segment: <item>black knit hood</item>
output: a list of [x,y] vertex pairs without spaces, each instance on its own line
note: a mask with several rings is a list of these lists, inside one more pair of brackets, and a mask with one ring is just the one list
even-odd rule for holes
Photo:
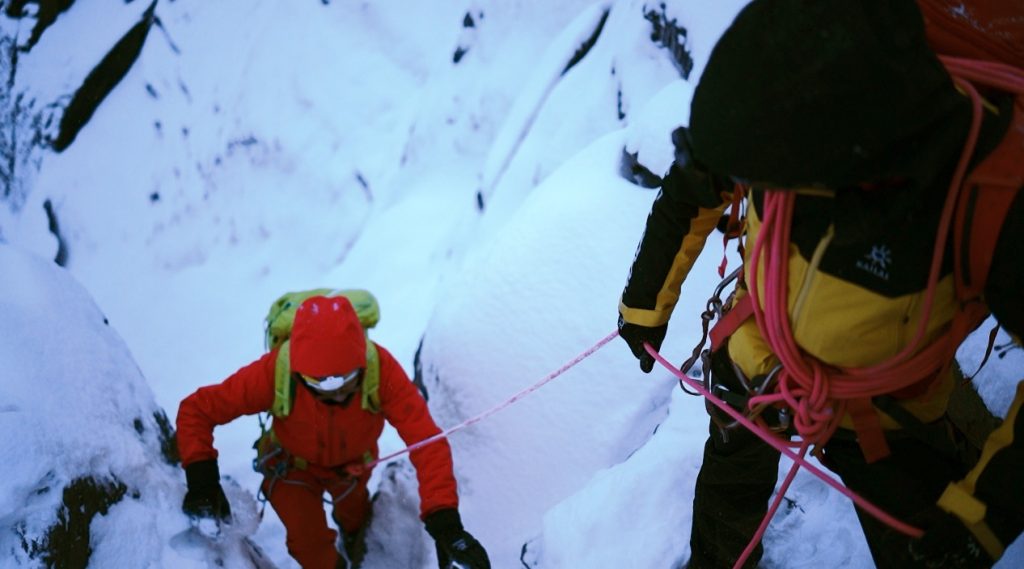
[[742,11],[716,45],[695,92],[691,112],[690,136],[694,157],[714,172],[773,186],[824,186],[838,188],[895,179],[911,181],[918,188],[930,187],[947,173],[934,171],[934,165],[946,163],[961,149],[971,111],[967,100],[957,92],[949,75],[925,42],[923,22],[914,0],[828,1],[796,0],[755,0]]

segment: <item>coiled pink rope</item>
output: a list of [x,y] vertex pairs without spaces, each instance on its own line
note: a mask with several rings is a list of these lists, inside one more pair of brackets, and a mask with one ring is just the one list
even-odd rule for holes
[[[848,400],[875,396],[900,390],[940,372],[952,358],[962,338],[949,333],[918,352],[925,337],[933,305],[945,247],[960,190],[976,145],[982,117],[980,96],[969,80],[1019,94],[1024,93],[1024,75],[1013,66],[956,58],[942,57],[956,84],[969,96],[972,106],[972,120],[966,141],[954,174],[939,223],[920,320],[913,338],[899,353],[877,365],[859,368],[831,368],[801,352],[794,340],[788,316],[788,269],[790,234],[795,194],[787,191],[766,191],[764,202],[764,217],[760,234],[753,248],[749,268],[754,314],[759,330],[781,364],[777,392],[749,398],[750,407],[783,404],[793,410],[794,425],[802,441],[793,443],[776,438],[718,401],[712,401],[763,439],[795,461],[760,527],[735,565],[740,568],[756,547],[794,477],[798,467],[811,468],[804,458],[810,447],[824,444],[830,439],[845,414]],[[852,499],[859,506],[887,525],[912,537],[920,537],[922,532],[891,517],[847,489],[819,475],[824,480]],[[757,283],[762,262],[765,270],[763,299]],[[799,445],[800,452],[796,456],[786,447]]]
[[918,351],[925,337],[941,269],[943,249],[947,241],[958,195],[977,141],[982,116],[980,96],[968,80],[1018,94],[1024,94],[1024,76],[1019,69],[1002,64],[947,57],[941,57],[955,82],[971,99],[973,114],[968,136],[951,182],[937,232],[921,315],[914,337],[900,352],[882,363],[862,368],[825,368],[819,361],[805,356],[795,344],[788,317],[788,281],[789,235],[795,196],[791,191],[769,191],[765,193],[765,214],[760,236],[752,251],[753,263],[749,264],[750,282],[757,283],[762,262],[765,268],[765,294],[762,300],[759,286],[751,286],[755,319],[763,335],[783,366],[779,379],[779,392],[750,398],[750,406],[784,403],[793,409],[795,425],[802,438],[817,443],[828,439],[845,411],[845,400],[870,397],[903,389],[942,370],[955,352],[962,338],[948,335]]

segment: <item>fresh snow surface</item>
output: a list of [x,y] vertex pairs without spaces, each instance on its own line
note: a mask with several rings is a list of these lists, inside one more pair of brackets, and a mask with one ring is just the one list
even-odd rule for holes
[[[269,507],[259,521],[251,446],[259,431],[254,416],[217,428],[215,442],[237,524],[212,553],[182,537],[184,473],[162,461],[152,414],[162,408],[173,422],[180,400],[201,385],[215,383],[261,354],[265,310],[281,292],[322,286],[371,289],[382,304],[382,318],[372,337],[394,353],[412,377],[417,351],[432,411],[441,427],[450,427],[491,408],[546,376],[614,330],[618,299],[655,192],[632,185],[617,172],[624,149],[657,174],[672,162],[671,131],[688,121],[689,98],[715,41],[746,1],[646,2],[640,0],[479,2],[302,2],[177,0],[156,5],[161,27],[152,28],[138,61],[64,153],[45,153],[24,208],[0,208],[0,399],[1,450],[8,459],[0,489],[0,567],[34,567],[21,550],[13,523],[37,533],[55,522],[59,489],[78,476],[117,477],[131,495],[92,522],[93,568],[250,566],[254,550],[277,568],[298,567],[285,550],[283,526]],[[708,425],[702,402],[681,393],[668,371],[642,374],[624,342],[616,340],[529,397],[451,438],[465,526],[485,544],[495,569],[594,567],[676,568],[687,559],[693,488]],[[872,567],[850,502],[803,471],[765,537],[765,567]],[[131,3],[112,11],[93,0],[78,0],[41,39],[16,84],[40,100],[59,103],[149,4]],[[415,479],[405,456],[377,468],[371,485],[377,496],[365,568],[435,568],[434,548],[417,518]],[[683,361],[700,335],[699,318],[724,250],[714,234],[683,291],[662,352],[673,362]],[[991,360],[975,381],[993,411],[1006,413],[1024,357],[1018,348]],[[645,11],[663,11],[683,27],[694,68],[683,80],[664,49],[651,42]],[[53,203],[70,256],[66,271],[46,262],[57,249],[42,212],[45,199]],[[607,9],[607,21],[591,52],[563,75],[561,70]],[[959,355],[966,370],[977,367],[987,338],[973,336]],[[1018,542],[996,567],[1024,567],[1024,552]],[[381,440],[382,454],[404,447],[390,429]]]

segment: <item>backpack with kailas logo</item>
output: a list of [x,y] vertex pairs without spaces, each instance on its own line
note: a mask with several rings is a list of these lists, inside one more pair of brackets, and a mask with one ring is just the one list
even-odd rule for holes
[[[267,350],[279,349],[275,366],[275,397],[269,412],[276,418],[288,417],[293,405],[296,386],[292,379],[290,364],[290,344],[289,339],[297,309],[307,299],[316,296],[336,297],[343,296],[350,301],[364,330],[374,327],[379,320],[379,306],[374,296],[369,291],[356,289],[340,290],[323,288],[304,291],[286,293],[273,302],[266,318],[265,341]],[[380,411],[379,390],[379,359],[376,345],[367,338],[366,347],[366,370],[363,378],[361,404],[363,409],[375,413]]]

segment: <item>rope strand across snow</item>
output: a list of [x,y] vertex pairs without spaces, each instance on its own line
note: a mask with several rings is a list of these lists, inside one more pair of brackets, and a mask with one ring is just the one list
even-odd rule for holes
[[[859,507],[889,526],[909,536],[918,538],[924,535],[922,531],[893,517],[833,479],[828,474],[804,459],[811,444],[802,444],[799,453],[789,449],[789,442],[766,432],[745,416],[703,388],[702,384],[690,378],[677,369],[649,345],[645,343],[645,348],[652,357],[679,379],[694,389],[723,411],[782,454],[793,460],[794,464],[779,491],[779,495],[741,559],[740,563],[747,558],[760,538],[799,468],[804,468],[830,486],[849,498]],[[610,333],[595,344],[537,382],[520,391],[501,403],[444,431],[372,461],[362,465],[352,465],[346,469],[352,474],[357,475],[379,464],[447,438],[451,435],[483,420],[508,407],[552,381],[612,341],[618,334],[617,330]]]
[[597,351],[619,335],[617,330],[607,335],[592,346],[539,381],[515,394],[508,399],[494,407],[441,432],[404,448],[365,464],[347,470],[355,474],[402,455],[449,437],[452,434],[479,422],[510,406],[561,375]]

